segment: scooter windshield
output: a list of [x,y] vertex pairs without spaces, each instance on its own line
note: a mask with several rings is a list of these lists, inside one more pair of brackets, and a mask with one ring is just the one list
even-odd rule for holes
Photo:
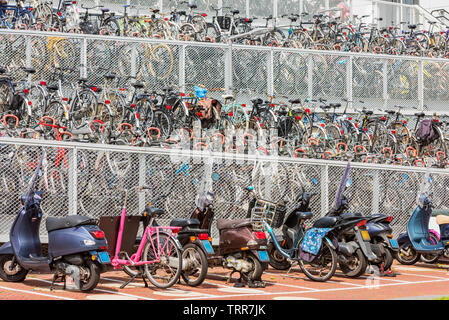
[[197,197],[196,203],[197,207],[201,210],[204,210],[205,207],[210,205],[213,203],[213,199],[214,193],[209,191],[210,192],[204,192],[200,193]]
[[336,197],[334,205],[334,209],[337,210],[341,205],[343,192],[344,192],[347,186],[349,181],[350,167],[350,162],[348,162],[345,172],[343,176],[336,194]]
[[432,199],[433,193],[432,191],[433,187],[433,180],[430,174],[430,173],[427,172],[424,176],[419,189],[417,197],[417,203],[420,207],[424,207],[426,205],[430,204]]
[[25,204],[24,202],[25,207],[27,206],[29,201],[31,200],[30,198],[32,194],[35,190],[36,184],[38,182],[38,178],[41,173],[41,169],[42,165],[43,162],[46,157],[46,152],[44,148],[42,148],[42,154],[36,167],[34,174],[29,183],[28,189],[25,196]]

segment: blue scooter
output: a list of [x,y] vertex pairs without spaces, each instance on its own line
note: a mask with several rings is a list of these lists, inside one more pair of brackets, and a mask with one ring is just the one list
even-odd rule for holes
[[41,165],[46,154],[44,150],[26,194],[21,197],[23,208],[17,216],[10,230],[10,241],[0,247],[0,279],[9,282],[20,282],[24,281],[29,271],[36,271],[44,273],[55,272],[50,290],[53,290],[55,282],[59,279],[64,282],[64,290],[66,286],[66,276],[70,276],[79,290],[86,292],[93,290],[98,284],[100,277],[100,273],[107,271],[107,266],[110,262],[110,258],[107,252],[107,244],[104,233],[98,227],[95,220],[88,217],[76,215],[59,218],[48,217],[46,221],[46,227],[48,234],[48,256],[42,255],[41,243],[39,237],[39,229],[43,214],[40,205],[42,198],[43,192],[35,190],[39,177]]
[[401,264],[411,265],[417,262],[421,257],[425,257],[425,262],[437,261],[442,256],[449,258],[449,221],[446,219],[440,219],[437,215],[437,222],[440,228],[440,239],[436,238],[434,234],[429,231],[429,221],[432,214],[432,195],[429,191],[432,180],[429,175],[424,190],[421,191],[418,200],[418,205],[414,211],[407,225],[407,234],[401,234],[398,240],[399,245],[399,251],[396,257]]

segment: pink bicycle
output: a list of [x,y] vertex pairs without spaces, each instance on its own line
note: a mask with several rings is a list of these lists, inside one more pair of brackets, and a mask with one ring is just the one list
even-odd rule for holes
[[[168,288],[175,284],[179,279],[182,269],[182,247],[174,235],[180,231],[181,227],[161,226],[153,226],[154,219],[164,214],[164,210],[151,207],[147,205],[144,213],[150,217],[150,222],[146,228],[137,250],[137,252],[129,257],[128,253],[121,250],[121,245],[126,215],[126,205],[129,189],[123,189],[125,196],[124,205],[122,209],[115,251],[115,255],[111,260],[111,264],[115,269],[130,268],[135,268],[139,271],[120,287],[123,288],[138,276],[142,276],[146,287],[145,275],[154,286],[161,288]],[[135,187],[139,193],[150,187]]]

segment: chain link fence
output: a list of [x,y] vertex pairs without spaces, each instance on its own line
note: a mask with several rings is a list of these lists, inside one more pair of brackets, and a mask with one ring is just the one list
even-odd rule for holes
[[224,88],[215,92],[215,97],[227,92],[234,93],[237,100],[246,103],[256,97],[264,98],[268,95],[282,95],[291,98],[325,98],[329,101],[340,102],[344,98],[352,101],[355,107],[365,106],[373,109],[392,108],[396,105],[423,110],[444,112],[449,98],[449,61],[442,59],[391,56],[371,54],[350,53],[266,47],[142,39],[34,32],[14,30],[0,30],[0,59],[2,66],[9,66],[16,70],[13,75],[17,82],[26,76],[17,66],[34,67],[37,71],[32,77],[32,81],[51,80],[56,66],[65,70],[66,83],[70,83],[82,76],[88,78],[92,85],[102,86],[104,80],[103,75],[112,71],[120,77],[122,87],[130,83],[130,76],[135,76],[149,87],[157,89],[173,84],[188,93],[195,85],[202,84],[208,89]]
[[[44,191],[42,205],[44,220],[41,225],[41,237],[45,237],[45,218],[49,216],[63,216],[77,214],[98,218],[104,215],[120,215],[124,200],[124,189],[130,189],[127,205],[127,214],[132,215],[141,215],[147,203],[165,210],[165,214],[157,221],[161,224],[168,224],[173,218],[189,218],[194,209],[197,195],[205,190],[214,192],[215,220],[220,218],[233,219],[246,217],[249,202],[251,195],[245,188],[253,186],[258,197],[275,202],[286,199],[289,213],[295,206],[298,194],[303,190],[315,193],[310,205],[314,216],[313,221],[327,213],[334,203],[336,193],[347,164],[342,162],[245,155],[174,149],[142,148],[72,143],[6,138],[0,138],[1,171],[0,175],[1,211],[0,238],[7,239],[11,225],[21,208],[20,197],[26,191],[44,147],[47,153],[39,179],[38,188]],[[434,204],[436,209],[449,209],[449,171],[439,169],[409,168],[392,166],[352,163],[350,177],[352,185],[344,192],[349,201],[351,212],[359,212],[365,215],[381,212],[393,216],[392,224],[395,236],[404,231],[410,214],[416,206],[416,198],[425,173],[430,172],[433,179]],[[131,189],[140,185],[147,185],[151,189],[143,194]],[[218,237],[217,231],[213,223],[212,236]]]

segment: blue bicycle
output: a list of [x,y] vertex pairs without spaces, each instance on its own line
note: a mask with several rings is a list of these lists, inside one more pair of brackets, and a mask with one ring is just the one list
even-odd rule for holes
[[15,29],[30,29],[34,25],[36,21],[32,11],[33,8],[24,5],[22,0],[16,0],[16,5],[10,5],[0,2],[0,28]]

